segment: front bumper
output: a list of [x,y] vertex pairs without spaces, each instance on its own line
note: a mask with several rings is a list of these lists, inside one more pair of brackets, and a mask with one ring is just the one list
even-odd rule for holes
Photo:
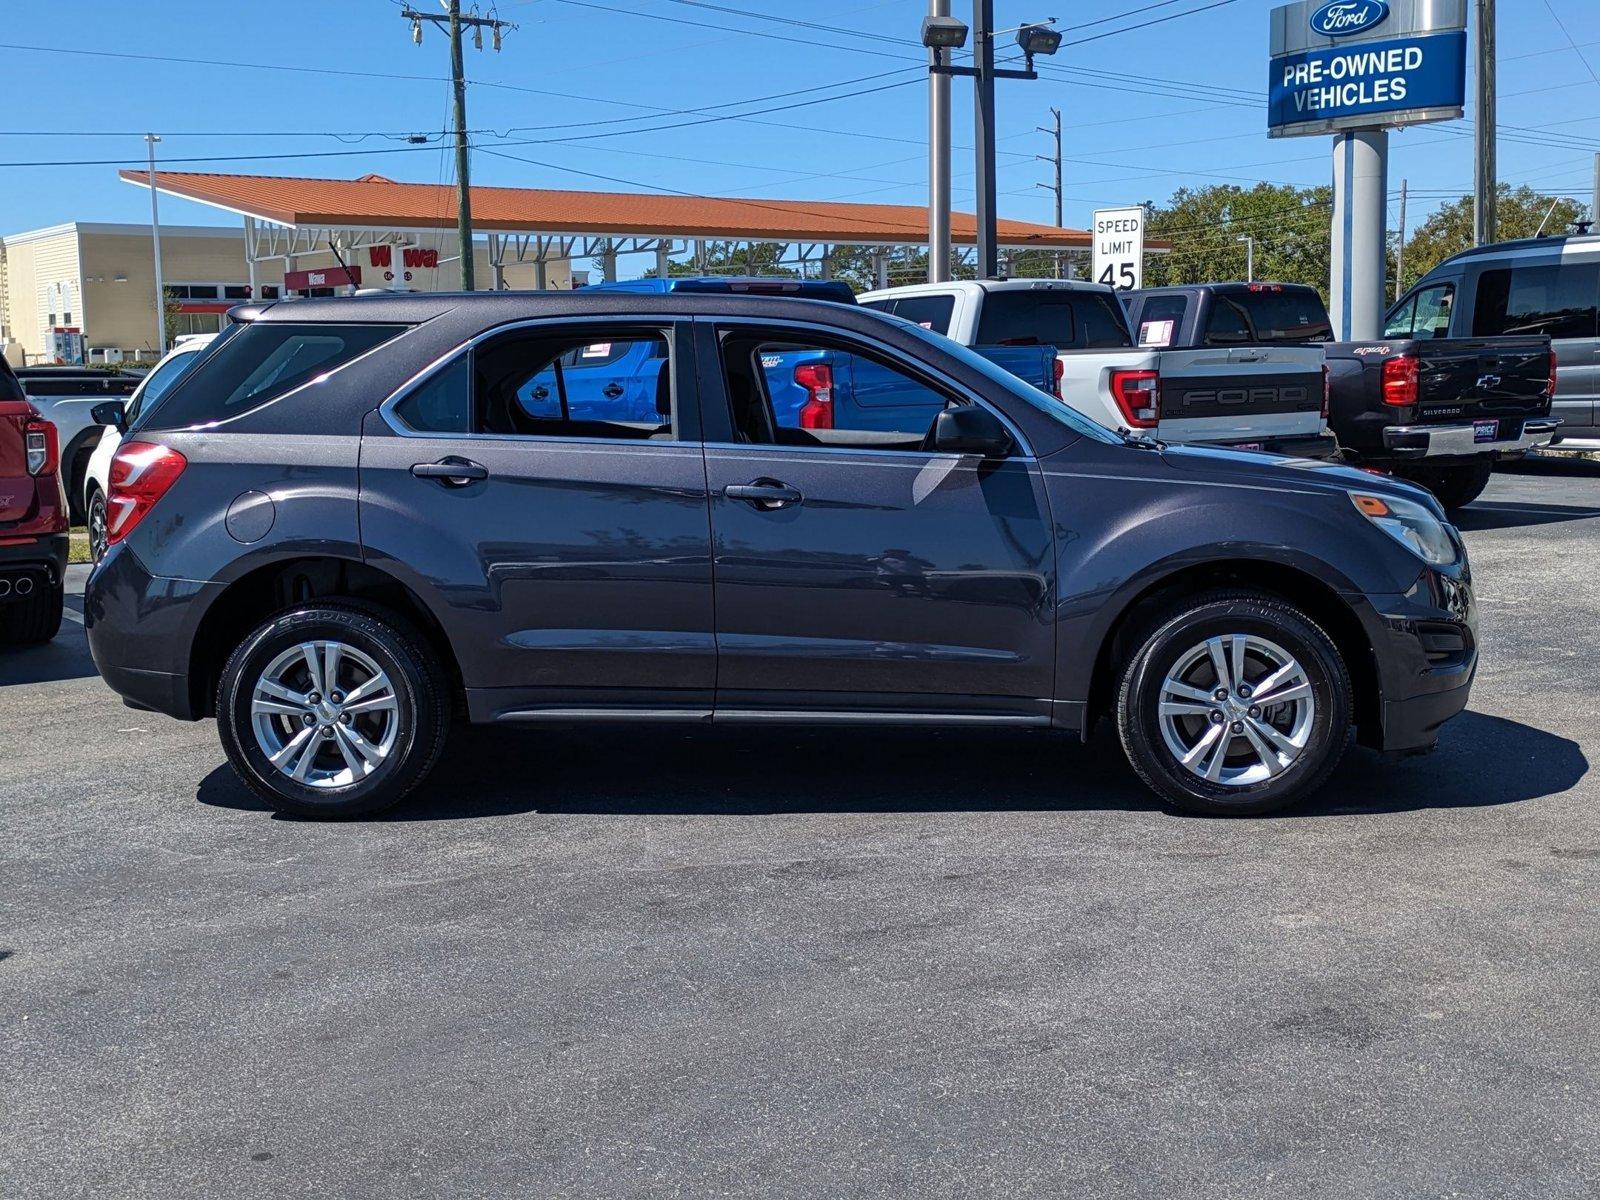
[[1427,568],[1405,593],[1350,597],[1366,632],[1371,649],[1379,699],[1358,724],[1361,743],[1386,751],[1413,752],[1432,748],[1443,723],[1466,707],[1478,660],[1477,617],[1469,567],[1464,552],[1459,565],[1443,571]]
[[1523,452],[1550,442],[1561,424],[1561,419],[1550,417],[1531,417],[1525,419],[1518,437],[1492,441],[1476,441],[1475,425],[1470,422],[1436,425],[1402,425],[1384,429],[1383,438],[1386,449],[1395,456],[1402,458],[1456,457]]

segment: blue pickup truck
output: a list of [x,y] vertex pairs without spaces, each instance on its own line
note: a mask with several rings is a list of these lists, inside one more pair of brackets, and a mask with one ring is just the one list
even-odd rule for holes
[[[937,413],[926,392],[895,370],[849,352],[824,349],[799,349],[761,355],[761,366],[776,423],[781,427],[807,429],[904,430],[925,419],[930,425]],[[522,405],[534,417],[649,423],[660,418],[657,398],[667,393],[659,384],[668,364],[666,342],[639,339],[620,343],[600,343],[571,350],[559,360],[567,412],[561,412],[561,391],[555,376],[555,365],[529,380],[518,393]],[[683,277],[602,283],[585,290],[636,293],[695,292],[733,294],[769,294],[855,304],[853,292],[841,281],[748,277]],[[1057,394],[1056,350],[1049,346],[997,346],[974,348],[1005,369],[1050,394]]]

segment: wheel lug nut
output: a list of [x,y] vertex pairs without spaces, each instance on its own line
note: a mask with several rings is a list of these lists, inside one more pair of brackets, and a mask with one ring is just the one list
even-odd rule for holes
[[351,716],[347,713],[341,713],[338,719],[340,724],[349,725],[351,722]]
[[1239,721],[1234,721],[1231,725],[1231,731],[1234,733],[1242,733],[1244,728],[1243,723]]
[[1248,711],[1248,715],[1253,719],[1261,717],[1261,709],[1257,706],[1251,706]]
[[331,693],[329,698],[333,704],[338,704],[342,703],[344,698],[341,692],[336,691]]
[[1250,696],[1251,692],[1249,685],[1240,685],[1238,689],[1238,694],[1242,697],[1246,698]]
[[1223,713],[1213,710],[1210,714],[1210,721],[1214,724],[1220,724],[1224,719]]
[[308,713],[303,716],[303,723],[308,727],[313,726],[316,722],[314,715]]
[[1228,691],[1224,688],[1218,688],[1214,693],[1214,698],[1219,701],[1222,701],[1228,699]]
[[320,694],[316,692],[311,692],[308,697],[309,702],[313,704],[317,704],[321,702],[321,698]]

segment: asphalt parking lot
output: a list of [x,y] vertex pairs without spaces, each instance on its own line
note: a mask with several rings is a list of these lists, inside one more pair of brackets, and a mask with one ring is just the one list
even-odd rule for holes
[[1463,521],[1476,573],[1486,651],[1471,705],[1430,757],[1387,766],[1356,750],[1311,807],[1283,818],[1227,823],[1170,815],[1142,791],[1106,735],[1088,748],[1035,736],[752,731],[475,735],[459,738],[426,788],[388,819],[336,825],[274,819],[232,778],[209,722],[192,726],[126,710],[95,676],[78,623],[45,648],[0,656],[0,1017],[6,1030],[0,1112],[0,1196],[474,1196],[1594,1196],[1600,1188],[1600,772],[1600,463],[1552,460],[1500,475]]

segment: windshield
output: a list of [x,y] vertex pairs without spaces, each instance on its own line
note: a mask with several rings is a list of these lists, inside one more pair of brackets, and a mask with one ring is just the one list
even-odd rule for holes
[[1123,439],[1073,410],[1051,395],[1030,385],[996,364],[945,336],[909,323],[901,323],[902,331],[908,331],[938,350],[956,357],[1016,398],[1085,437],[1110,444],[1121,444]]

